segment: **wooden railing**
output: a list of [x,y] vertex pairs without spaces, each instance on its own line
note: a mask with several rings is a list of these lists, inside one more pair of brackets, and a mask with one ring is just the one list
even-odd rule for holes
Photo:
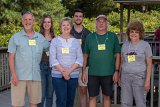
[[8,57],[7,48],[0,48],[0,91],[4,90],[8,88],[10,88],[10,75],[8,63]]
[[[160,103],[160,92],[159,90],[160,82],[160,78],[159,80],[160,76],[160,68],[159,70],[160,66],[159,64],[160,60],[160,51],[159,46],[160,48],[160,42],[158,42],[148,41],[152,49],[154,62],[153,65],[153,70],[151,78],[151,89],[149,97],[149,103],[150,107],[154,107],[155,103],[154,105],[155,100],[158,100],[158,102],[156,103]],[[10,75],[8,63],[8,57],[7,48],[0,48],[0,91],[4,90],[10,87]],[[117,86],[116,84],[114,87],[114,91],[113,102],[111,103],[118,104],[120,103],[120,90]],[[157,89],[157,92],[159,92],[158,98],[153,97],[156,95],[155,93]],[[102,101],[102,96],[101,99]],[[159,107],[160,107],[160,104],[159,105]]]
[[[153,57],[153,65],[151,79],[151,86],[150,97],[151,95],[150,100],[150,107],[153,107],[158,105],[158,107],[160,107],[160,93],[159,89],[160,91],[159,85],[160,87],[160,41],[148,41],[152,49]],[[155,101],[156,103],[156,104],[154,103]]]

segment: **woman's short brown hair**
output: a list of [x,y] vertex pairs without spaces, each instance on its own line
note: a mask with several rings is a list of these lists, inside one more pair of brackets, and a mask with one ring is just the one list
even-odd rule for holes
[[66,21],[70,24],[71,28],[73,25],[72,19],[69,17],[65,17],[61,19],[60,22],[60,28],[62,24],[65,20]]
[[131,30],[135,30],[140,32],[139,33],[140,38],[138,39],[142,40],[144,36],[144,30],[145,32],[144,27],[141,21],[135,20],[131,21],[128,25],[127,30],[126,28],[126,33],[128,37],[129,42],[130,40],[130,36],[129,38],[130,32]]
[[[61,30],[62,23],[65,21],[66,21],[70,24],[71,28],[73,27],[73,23],[71,18],[69,17],[65,17],[61,19],[59,24],[60,26],[60,30]],[[62,32],[62,31],[59,32],[63,33]],[[70,31],[70,33],[71,33],[71,32]]]

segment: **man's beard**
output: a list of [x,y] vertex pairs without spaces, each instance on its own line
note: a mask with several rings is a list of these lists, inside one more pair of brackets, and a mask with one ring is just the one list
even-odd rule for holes
[[78,23],[76,22],[74,23],[77,25],[81,25],[82,23],[82,21]]

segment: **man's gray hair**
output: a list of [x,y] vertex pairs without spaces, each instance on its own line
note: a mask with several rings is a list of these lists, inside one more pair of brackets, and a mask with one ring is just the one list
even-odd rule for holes
[[24,15],[29,14],[32,16],[32,17],[34,21],[34,16],[32,12],[30,11],[26,11],[22,13],[22,21],[24,16]]
[[[109,22],[107,17],[106,24],[107,24],[106,29],[108,32],[109,28]],[[94,27],[97,32],[97,30],[96,25],[97,21],[98,20],[95,20]]]

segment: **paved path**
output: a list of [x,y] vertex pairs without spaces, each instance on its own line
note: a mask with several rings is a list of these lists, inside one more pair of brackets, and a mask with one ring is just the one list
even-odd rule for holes
[[[6,91],[0,92],[0,107],[11,107],[11,103],[10,94],[10,90],[8,90]],[[75,103],[75,107],[80,107],[79,104],[80,106],[79,101],[79,96],[78,98],[76,94]],[[26,103],[25,107],[28,107],[28,101],[26,96]],[[112,105],[112,107],[120,107],[120,105]],[[102,107],[101,104],[96,104],[99,106],[97,107]],[[53,107],[56,107],[55,103],[53,105]],[[54,100],[55,102],[55,94],[54,96]]]
[[[10,90],[5,91],[1,92],[0,93],[0,107],[11,107],[11,103]],[[26,103],[25,107],[29,107],[28,104],[28,100],[26,96]],[[53,107],[56,107],[55,103],[54,102]],[[53,97],[55,98],[55,96]],[[54,99],[54,100],[55,100],[56,99]]]

